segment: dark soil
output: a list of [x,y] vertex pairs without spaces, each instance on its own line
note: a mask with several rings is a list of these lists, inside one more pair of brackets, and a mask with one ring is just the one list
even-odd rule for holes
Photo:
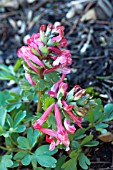
[[[67,5],[72,1],[70,0],[43,0],[35,1],[32,3],[28,3],[29,1],[25,0],[21,0],[16,2],[17,6],[12,5],[11,7],[2,5],[0,9],[0,64],[4,63],[8,65],[16,63],[17,57],[17,49],[24,45],[25,45],[25,37],[34,33],[39,30],[40,25],[45,24],[59,22],[65,27],[65,35],[69,43],[68,48],[71,52],[73,61],[72,67],[73,69],[72,73],[68,77],[69,87],[71,88],[73,85],[78,84],[83,88],[94,87],[94,91],[98,92],[98,97],[102,97],[103,104],[110,102],[113,103],[113,18],[111,17],[103,16],[105,17],[97,16],[96,20],[89,20],[81,21],[81,17],[90,9],[97,9],[97,3],[89,2],[83,3],[83,9],[80,11],[79,9],[76,13],[72,18],[68,19],[66,17],[67,12],[72,8]],[[106,169],[109,170],[113,170],[113,145],[110,143],[105,143],[101,142],[100,146],[87,151],[92,163],[90,169],[91,170],[102,170]],[[7,88],[7,82],[0,82],[0,90]],[[89,40],[89,43],[87,48],[84,52],[82,51],[84,46]],[[113,131],[112,126],[109,130]],[[109,1],[113,7],[112,1]]]

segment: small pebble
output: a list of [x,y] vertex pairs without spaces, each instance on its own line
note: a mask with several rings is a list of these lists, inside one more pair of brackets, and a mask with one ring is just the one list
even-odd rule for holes
[[32,3],[36,1],[37,0],[27,0],[28,3]]
[[15,84],[15,81],[14,80],[10,80],[7,84],[9,86],[11,86]]
[[68,12],[66,15],[67,20],[68,19],[71,19],[73,16],[74,18],[74,16],[76,12],[76,8],[74,7],[72,7]]

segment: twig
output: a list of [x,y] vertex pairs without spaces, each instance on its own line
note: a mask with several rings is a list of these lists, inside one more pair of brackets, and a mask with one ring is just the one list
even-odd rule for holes
[[82,55],[84,53],[85,53],[88,47],[92,37],[93,29],[91,28],[88,35],[86,43],[84,44],[80,51]]
[[18,14],[20,11],[18,10],[19,11],[14,11],[8,12],[4,14],[2,14],[0,15],[0,19],[3,19],[8,17],[11,16]]
[[42,1],[33,7],[32,10],[36,10],[43,6],[48,2],[52,2],[54,0],[44,0]]
[[66,36],[68,36],[73,33],[77,26],[79,22],[80,18],[79,18],[75,20],[74,24],[71,29],[67,34]]
[[84,58],[81,60],[96,60],[101,59],[106,57],[104,56],[101,56],[97,57],[92,57]]

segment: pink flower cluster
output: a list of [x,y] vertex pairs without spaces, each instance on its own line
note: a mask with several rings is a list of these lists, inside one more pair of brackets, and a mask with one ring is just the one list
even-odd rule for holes
[[26,77],[30,84],[34,85],[35,87],[36,83],[37,82],[34,82],[30,74],[31,73],[30,70],[35,73],[38,74],[39,74],[40,67],[41,68],[43,68],[43,74],[46,74],[50,72],[57,71],[62,72],[60,73],[66,74],[70,73],[71,69],[69,66],[72,62],[70,51],[62,48],[66,47],[68,45],[67,41],[64,36],[64,27],[62,26],[54,26],[50,24],[46,27],[45,25],[42,25],[40,28],[40,33],[36,33],[31,36],[27,41],[28,46],[24,46],[19,49],[17,55],[21,58],[22,58],[24,62],[25,74]]
[[[73,109],[77,108],[76,101],[80,99],[86,95],[86,91],[83,89],[78,85],[77,85],[69,92],[67,92],[68,86],[67,84],[63,82],[64,79],[66,75],[63,74],[59,81],[52,86],[51,91],[48,92],[49,95],[55,98],[57,102],[50,105],[40,118],[37,120],[33,126],[36,129],[46,134],[46,141],[50,143],[50,150],[53,150],[57,145],[62,144],[66,146],[66,151],[70,150],[69,149],[70,141],[68,135],[68,133],[73,134],[75,133],[76,129],[71,123],[73,123],[77,125],[81,128],[82,128],[81,124],[83,120],[84,113],[86,114],[84,111],[84,109],[86,109],[88,113],[88,108],[83,107],[79,107],[82,109],[80,110],[78,109],[82,116],[78,116],[77,111]],[[48,116],[52,113],[54,113],[56,121],[56,128],[57,130],[45,128],[42,127],[43,123],[47,120]],[[62,114],[64,112],[68,115],[69,119],[65,118],[64,121],[64,123],[61,122],[63,121]]]

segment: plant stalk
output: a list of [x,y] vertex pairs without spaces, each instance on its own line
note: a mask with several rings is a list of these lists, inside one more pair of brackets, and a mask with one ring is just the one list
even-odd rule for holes
[[[37,112],[42,112],[43,109],[42,108],[41,96],[44,94],[44,91],[42,91],[38,90],[38,99],[37,108]],[[42,67],[39,72],[39,75],[40,79],[44,79],[44,77],[43,73],[44,69]]]

